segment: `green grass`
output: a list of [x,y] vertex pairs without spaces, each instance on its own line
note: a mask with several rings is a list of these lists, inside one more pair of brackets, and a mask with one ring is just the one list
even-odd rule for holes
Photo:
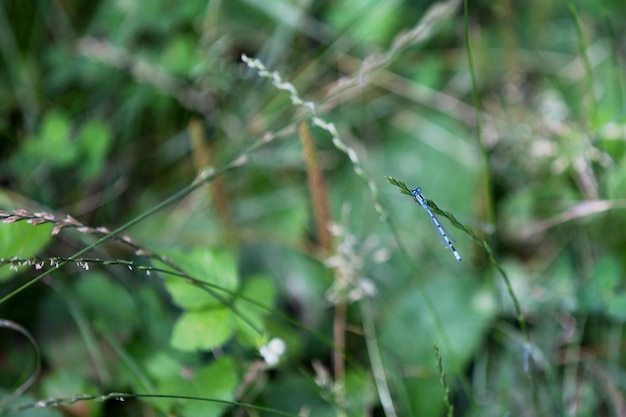
[[[4,2],[0,7],[0,159],[0,265],[0,415],[379,416],[624,415],[626,299],[623,280],[626,269],[626,169],[623,30],[626,7],[619,2],[425,3],[359,1],[313,2],[264,1],[206,2],[191,0],[180,4],[105,2],[78,4]],[[408,190],[422,186],[429,205],[451,231],[463,260],[459,264],[441,243]]]

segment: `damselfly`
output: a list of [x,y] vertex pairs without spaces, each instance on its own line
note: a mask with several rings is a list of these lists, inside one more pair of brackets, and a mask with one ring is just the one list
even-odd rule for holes
[[462,260],[459,254],[452,244],[451,239],[454,240],[454,239],[445,228],[439,221],[438,219],[429,207],[426,198],[421,194],[422,188],[418,187],[410,191],[416,203],[419,203],[425,210],[428,214],[432,223],[434,226],[441,240],[445,247],[449,248],[453,253],[458,262]]

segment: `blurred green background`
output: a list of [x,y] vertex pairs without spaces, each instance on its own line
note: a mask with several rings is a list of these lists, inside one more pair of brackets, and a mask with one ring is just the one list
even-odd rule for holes
[[[5,398],[31,376],[40,358],[41,370],[32,386],[19,398],[0,404],[1,414],[27,416],[275,415],[272,411],[308,416],[383,416],[626,415],[626,284],[626,147],[625,66],[626,3],[619,1],[484,1],[464,3],[390,0],[297,1],[293,0],[24,2],[0,2],[0,205],[5,223],[0,228],[0,340],[0,390]],[[461,263],[440,242],[423,209],[385,180],[386,175],[423,189],[424,196],[458,220],[457,229],[440,216],[457,240]],[[107,240],[28,287],[17,289],[109,233],[99,226],[122,231],[134,241]],[[113,392],[129,394],[125,401],[70,401],[77,395],[98,396]],[[524,331],[499,268],[506,273],[528,328]],[[277,76],[248,67],[241,54],[258,60]],[[492,249],[490,255],[462,229],[471,230]],[[32,335],[34,344],[7,324],[16,323]],[[314,122],[314,116],[335,127],[337,137]],[[219,170],[193,191],[195,177]],[[59,399],[58,403],[34,409],[38,400]],[[171,205],[156,206],[178,192]]]

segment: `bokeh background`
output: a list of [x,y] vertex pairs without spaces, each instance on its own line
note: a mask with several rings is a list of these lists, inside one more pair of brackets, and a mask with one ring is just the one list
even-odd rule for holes
[[[0,2],[0,227],[0,360],[1,414],[25,416],[216,416],[220,415],[383,416],[626,415],[625,331],[626,311],[626,178],[625,3],[617,0],[440,2],[388,0],[299,1],[295,0],[24,2]],[[420,188],[456,240],[461,263],[442,245],[424,210],[385,177]],[[106,235],[121,226],[116,238]]]

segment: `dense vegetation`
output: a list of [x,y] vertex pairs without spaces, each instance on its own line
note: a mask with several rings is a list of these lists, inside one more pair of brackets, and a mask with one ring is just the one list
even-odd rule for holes
[[[459,2],[349,0],[306,2],[282,0],[33,2],[13,0],[0,3],[0,220],[0,414],[26,416],[172,415],[431,416],[626,416],[626,284],[626,114],[625,67],[626,3],[615,0]],[[420,186],[430,209],[449,231],[463,260],[458,263],[410,190]]]

